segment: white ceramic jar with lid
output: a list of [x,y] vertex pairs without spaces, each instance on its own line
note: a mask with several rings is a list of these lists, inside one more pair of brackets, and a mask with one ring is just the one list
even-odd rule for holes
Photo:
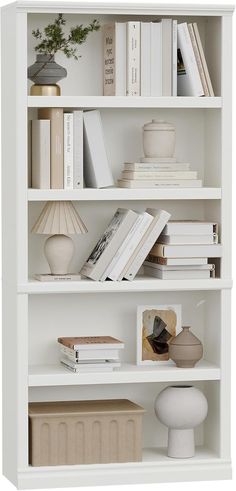
[[175,149],[175,128],[173,124],[160,120],[153,119],[150,123],[144,124],[143,129],[143,145],[144,153],[145,157],[150,158],[164,158],[173,157]]

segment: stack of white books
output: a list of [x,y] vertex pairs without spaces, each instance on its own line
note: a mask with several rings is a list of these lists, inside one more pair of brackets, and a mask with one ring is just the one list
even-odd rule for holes
[[146,275],[156,277],[160,279],[206,279],[211,277],[215,277],[215,263],[209,262],[209,258],[219,258],[222,254],[222,247],[218,242],[218,224],[212,222],[190,221],[169,221],[151,251],[144,263],[144,271]]
[[103,30],[104,62],[104,96],[175,96],[179,95],[204,96],[214,96],[212,85],[198,29],[197,23],[190,24],[184,23],[178,24],[176,20],[166,18],[156,22],[142,22],[138,21],[118,22],[105,25]]
[[87,337],[62,337],[58,338],[58,341],[60,349],[60,361],[63,366],[69,370],[75,373],[102,372],[112,371],[116,368],[120,368],[120,350],[124,348],[124,344],[117,339],[110,336],[91,336]]
[[96,110],[84,112],[80,110],[76,110],[64,113],[62,108],[40,108],[38,114],[39,119],[31,121],[31,125],[29,125],[29,133],[31,127],[31,142],[29,160],[31,157],[31,181],[28,185],[36,189],[64,189],[68,190],[84,188],[84,183],[87,187],[96,188],[102,188],[115,185],[113,179],[108,160],[107,155],[100,112]]
[[127,209],[119,208],[108,225],[105,231],[93,249],[82,269],[81,274],[90,278],[96,281],[102,281],[106,280],[121,281],[122,279],[131,280],[135,277],[151,249],[157,240],[167,222],[171,215],[164,210],[153,209],[149,208],[144,212],[139,212]]
[[125,162],[121,177],[118,181],[118,186],[124,188],[131,188],[135,189],[144,188],[181,188],[202,187],[202,180],[198,179],[198,172],[190,170],[190,164],[188,163],[177,162],[176,158],[172,157],[168,158],[159,158],[141,158],[139,162]]

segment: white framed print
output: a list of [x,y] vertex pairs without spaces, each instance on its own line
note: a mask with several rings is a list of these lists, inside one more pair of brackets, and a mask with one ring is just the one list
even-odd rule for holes
[[138,306],[137,311],[137,365],[149,365],[163,363],[169,363],[169,343],[181,330],[182,323],[181,314],[181,305],[177,304],[172,305],[154,305]]

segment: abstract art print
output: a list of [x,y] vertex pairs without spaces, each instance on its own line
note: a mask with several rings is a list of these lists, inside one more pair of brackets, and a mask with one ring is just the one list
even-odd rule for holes
[[169,343],[181,330],[181,305],[157,305],[155,306],[139,306],[137,312],[137,364],[146,364],[148,365],[161,362],[169,362]]

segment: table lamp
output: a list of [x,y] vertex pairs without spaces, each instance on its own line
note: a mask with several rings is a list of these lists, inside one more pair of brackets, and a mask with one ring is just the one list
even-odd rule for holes
[[70,201],[51,201],[46,203],[40,215],[32,229],[32,233],[38,234],[51,235],[47,239],[44,246],[44,252],[48,262],[52,275],[65,275],[69,273],[68,269],[74,252],[74,244],[72,240],[68,235],[77,234],[83,234],[87,232],[87,229],[74,207]]

